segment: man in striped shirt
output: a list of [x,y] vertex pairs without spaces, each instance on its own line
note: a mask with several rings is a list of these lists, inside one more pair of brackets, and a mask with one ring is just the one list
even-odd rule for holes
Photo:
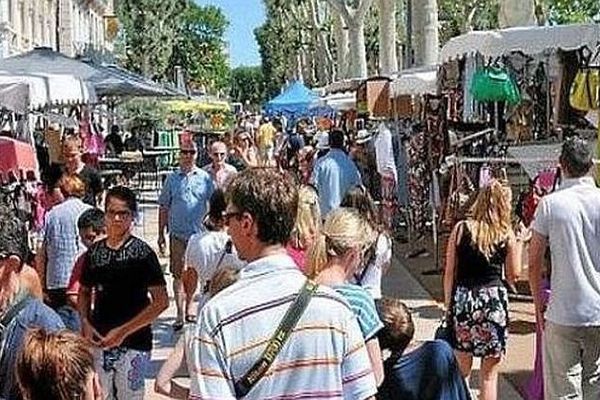
[[[268,170],[247,170],[234,177],[227,188],[228,206],[225,215],[229,228],[229,233],[241,259],[249,264],[241,270],[239,282],[225,289],[208,302],[201,311],[192,348],[193,369],[190,373],[192,379],[190,399],[236,399],[234,383],[244,376],[261,355],[284,315],[300,291],[306,279],[286,253],[284,245],[289,239],[297,209],[298,196],[290,178]],[[321,286],[314,295],[289,338],[262,379],[253,387],[245,398],[250,399],[372,399],[377,390],[366,348],[354,314],[346,302],[331,289]]]

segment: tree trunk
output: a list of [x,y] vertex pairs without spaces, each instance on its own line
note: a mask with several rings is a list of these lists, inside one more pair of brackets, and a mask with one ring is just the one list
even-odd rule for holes
[[348,77],[351,78],[368,78],[368,70],[367,66],[365,42],[364,29],[364,19],[358,20],[354,19],[348,22],[349,54],[350,59]]
[[438,9],[437,0],[426,0],[425,5],[425,16],[426,16],[424,28],[424,56],[423,61],[424,65],[435,65],[438,63],[439,53],[439,32]]
[[378,4],[380,17],[379,42],[380,49],[379,54],[379,62],[380,74],[383,76],[390,76],[398,70],[398,63],[396,45],[396,0],[378,0]]
[[349,38],[348,31],[345,27],[344,21],[340,13],[336,13],[334,20],[334,35],[336,44],[337,56],[337,66],[334,80],[339,80],[347,78],[348,76],[349,48]]
[[534,0],[501,0],[498,14],[498,19],[500,28],[506,28],[524,26],[532,26],[536,25],[535,2]]
[[331,82],[333,66],[334,62],[326,32],[323,28],[323,23],[319,20],[318,7],[318,0],[309,0],[309,18],[311,22],[313,34],[313,41],[316,47],[316,52],[319,56],[315,58],[318,85],[325,85]]

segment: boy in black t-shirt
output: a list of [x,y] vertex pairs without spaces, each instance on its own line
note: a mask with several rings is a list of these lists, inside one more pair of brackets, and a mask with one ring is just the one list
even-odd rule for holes
[[[142,399],[144,394],[144,371],[149,362],[152,345],[151,323],[169,306],[165,280],[156,255],[149,245],[140,239],[131,235],[131,227],[137,207],[135,195],[128,187],[114,187],[108,191],[106,198],[106,225],[107,237],[91,246],[87,253],[80,282],[79,309],[82,317],[83,335],[98,345],[98,360],[102,367],[99,372],[105,396],[116,399]],[[94,300],[92,305],[92,291]]]

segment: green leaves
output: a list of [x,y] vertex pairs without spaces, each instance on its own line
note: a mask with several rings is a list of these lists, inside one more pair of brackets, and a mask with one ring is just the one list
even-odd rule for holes
[[189,84],[194,88],[204,87],[214,92],[227,87],[229,80],[229,70],[224,35],[229,23],[220,9],[214,6],[200,6],[191,0],[120,0],[118,12],[123,29],[119,46],[122,50],[122,62],[127,68],[159,80],[173,80],[176,66],[181,66],[187,73]]
[[541,0],[540,4],[544,11],[549,23],[554,24],[588,23],[595,22],[593,21],[600,22],[600,2],[597,0]]
[[230,95],[233,100],[240,103],[245,104],[259,105],[263,103],[265,99],[265,81],[261,66],[256,66],[250,67],[242,66],[231,70],[231,86]]

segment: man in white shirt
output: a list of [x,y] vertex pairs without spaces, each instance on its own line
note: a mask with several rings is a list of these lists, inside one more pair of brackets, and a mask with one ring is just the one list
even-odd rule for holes
[[226,144],[220,141],[217,141],[212,144],[210,148],[210,157],[212,162],[202,168],[211,176],[216,187],[223,190],[228,181],[237,173],[237,169],[233,166],[225,162],[228,155],[228,150]]
[[[593,164],[591,151],[586,141],[578,138],[571,138],[565,141],[560,158],[560,164],[565,180],[560,190],[543,198],[538,206],[533,224],[533,236],[529,251],[529,278],[535,304],[538,323],[545,324],[544,339],[544,390],[548,399],[600,399],[600,189],[596,188],[593,178],[588,175]],[[544,255],[549,245],[552,266],[551,279],[551,293],[548,307],[545,316],[541,299],[541,280]]]

